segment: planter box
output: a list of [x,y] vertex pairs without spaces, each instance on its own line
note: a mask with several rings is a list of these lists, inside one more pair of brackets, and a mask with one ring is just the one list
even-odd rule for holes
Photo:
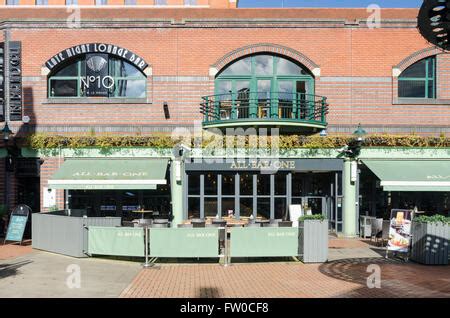
[[423,223],[413,222],[412,228],[411,259],[419,263],[429,265],[448,265],[450,230],[450,226],[439,222],[437,223]]
[[49,213],[32,213],[32,247],[38,249],[60,254],[76,257],[87,257],[88,243],[88,239],[87,226],[104,226],[115,227],[121,225],[121,217],[85,217],[69,216],[66,211],[58,211]]
[[301,260],[305,263],[322,263],[328,261],[328,220],[318,221],[320,220],[306,220],[299,223],[299,256]]

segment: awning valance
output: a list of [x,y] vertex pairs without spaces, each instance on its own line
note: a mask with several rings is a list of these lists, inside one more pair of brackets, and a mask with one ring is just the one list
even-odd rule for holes
[[168,159],[67,159],[61,166],[57,172],[48,181],[49,188],[59,189],[106,190],[127,190],[156,189],[157,185],[167,184],[166,175]]
[[381,185],[385,191],[450,191],[450,160],[371,160],[367,159],[362,161],[381,181]]

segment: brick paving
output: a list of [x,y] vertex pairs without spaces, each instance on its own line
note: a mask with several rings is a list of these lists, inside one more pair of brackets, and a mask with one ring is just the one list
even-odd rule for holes
[[[430,267],[410,263],[406,264],[376,257],[375,259],[357,259],[336,261],[322,264],[280,263],[266,263],[236,264],[226,267],[215,264],[175,265],[157,265],[153,268],[142,270],[128,287],[122,292],[121,297],[147,297],[154,298],[177,297],[193,297],[208,298],[212,297],[239,298],[262,298],[266,297],[285,298],[344,297],[450,297],[450,267],[446,266],[438,267]],[[365,272],[369,264],[378,264],[381,269],[381,288],[368,289],[367,284],[367,279],[370,273]]]
[[[450,298],[450,266],[426,266],[394,259],[385,259],[383,250],[376,250],[370,241],[330,238],[330,261],[323,264],[305,264],[293,261],[244,263],[238,263],[225,267],[218,264],[156,264],[153,268],[141,270],[128,287],[122,292],[121,297],[136,297],[159,298],[173,297],[228,298],[273,298],[360,297],[419,297],[424,298],[431,297]],[[368,266],[374,264],[381,268],[381,288],[367,288],[367,279],[372,272],[367,272]]]
[[11,243],[7,242],[5,245],[2,238],[0,242],[0,260],[14,259],[14,258],[28,254],[32,252],[31,242],[30,240],[24,241],[21,246],[17,243]]

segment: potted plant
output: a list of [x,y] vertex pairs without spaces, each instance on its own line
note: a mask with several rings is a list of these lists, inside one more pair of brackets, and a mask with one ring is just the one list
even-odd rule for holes
[[431,216],[419,216],[413,219],[412,228],[411,259],[416,262],[428,265],[448,265],[449,246],[450,234],[450,218],[442,215],[435,215]]
[[319,215],[306,215],[299,217],[299,255],[304,263],[315,263],[326,262],[328,258],[328,220],[321,214]]

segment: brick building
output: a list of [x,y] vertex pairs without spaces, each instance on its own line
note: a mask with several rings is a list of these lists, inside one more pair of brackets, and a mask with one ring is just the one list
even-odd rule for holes
[[[20,54],[21,98],[3,107],[0,116],[17,136],[36,134],[120,134],[125,135],[169,133],[176,127],[193,131],[196,120],[205,128],[278,127],[282,134],[311,135],[325,130],[329,134],[350,134],[360,122],[368,133],[441,135],[450,132],[450,56],[427,43],[417,31],[417,9],[381,9],[379,24],[374,24],[374,13],[363,9],[239,9],[233,0],[166,1],[138,0],[134,2],[79,0],[76,7],[65,7],[69,2],[58,0],[44,2],[3,0],[0,11],[1,29],[9,32],[10,62]],[[324,213],[334,220],[334,228],[339,231],[346,213],[356,219],[354,198],[359,187],[353,184],[347,194],[345,162],[335,154],[319,155],[288,154],[283,160],[288,161],[280,174],[261,176],[251,169],[241,173],[232,172],[232,167],[218,165],[206,173],[206,166],[183,161],[179,180],[170,150],[157,153],[137,149],[132,155],[127,149],[118,150],[109,157],[151,158],[155,156],[172,161],[166,180],[172,179],[152,194],[141,190],[130,198],[124,192],[126,187],[70,186],[61,179],[52,185],[59,189],[51,192],[49,182],[69,158],[105,158],[104,154],[91,148],[82,154],[72,149],[47,152],[43,149],[20,149],[22,157],[43,160],[39,176],[10,170],[8,180],[0,186],[0,196],[11,206],[26,202],[36,210],[47,211],[53,207],[61,208],[70,203],[79,208],[86,203],[98,213],[121,214],[138,206],[154,205],[156,209],[179,209],[177,218],[223,215],[230,211],[239,217],[262,214],[268,218],[283,218],[291,203],[313,206],[314,213]],[[362,193],[362,204],[370,214],[378,214],[389,204],[379,205],[376,198],[383,190],[374,176],[368,172],[370,194]],[[439,183],[430,201],[439,201],[431,209],[448,210],[448,194]],[[401,159],[427,160],[433,157],[449,160],[448,150],[435,154],[402,154]],[[395,188],[387,196],[405,200]],[[380,159],[381,154],[373,154],[369,159]],[[5,171],[5,161],[1,162],[0,171]],[[4,144],[1,154],[8,156]],[[114,7],[125,3],[131,7]],[[34,4],[49,4],[45,8]],[[156,197],[165,199],[155,203]],[[18,87],[10,84],[10,90]]]

